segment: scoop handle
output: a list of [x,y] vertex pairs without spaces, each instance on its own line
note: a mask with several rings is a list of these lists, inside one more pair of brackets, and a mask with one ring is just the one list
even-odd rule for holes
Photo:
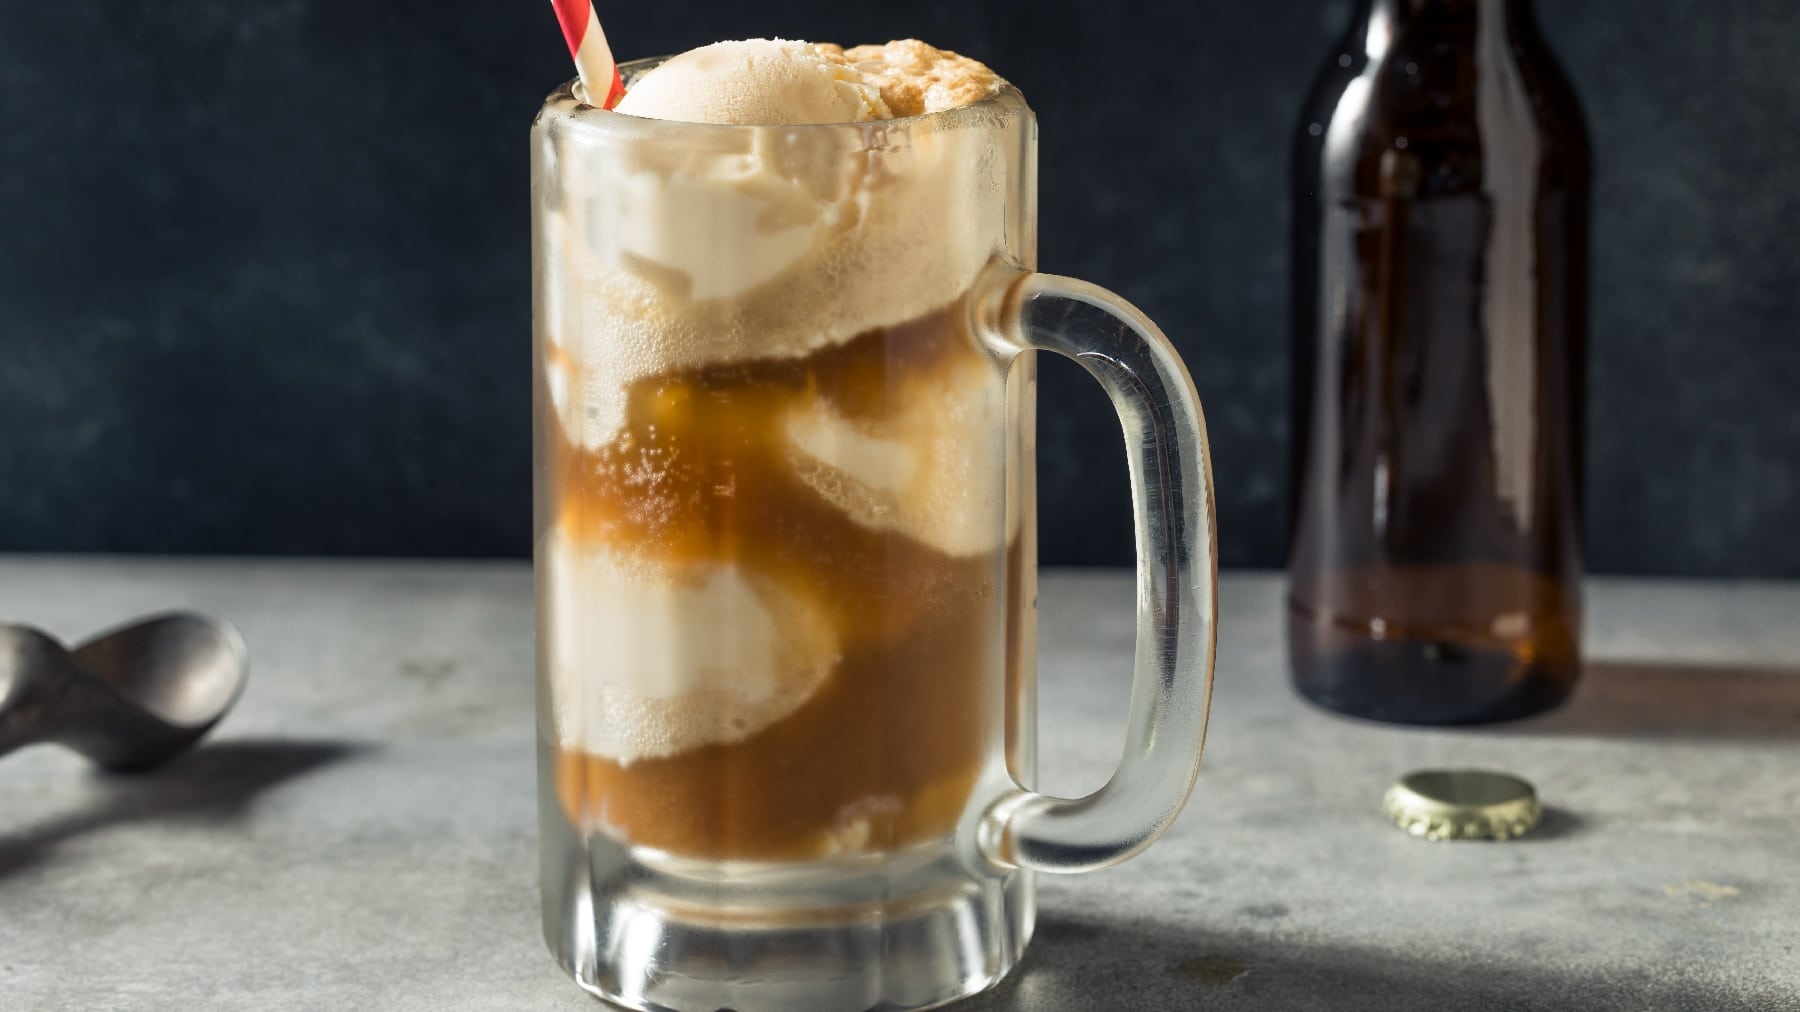
[[30,626],[0,622],[0,756],[28,744],[51,739],[60,725],[62,703],[74,679],[71,656],[59,641]]

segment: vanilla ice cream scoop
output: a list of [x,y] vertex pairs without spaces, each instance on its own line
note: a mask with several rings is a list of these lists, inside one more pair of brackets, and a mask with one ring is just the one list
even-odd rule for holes
[[623,763],[675,755],[708,745],[736,743],[756,734],[792,713],[816,692],[840,659],[840,644],[824,607],[803,590],[730,564],[648,565],[601,548],[584,547],[555,529],[541,540],[538,564],[548,637],[543,641],[559,741],[564,746]]
[[878,87],[840,55],[804,42],[772,39],[719,42],[672,57],[635,81],[614,111],[635,116],[686,122],[745,125],[787,125],[856,122],[892,118]]
[[846,417],[823,398],[802,402],[789,412],[785,425],[789,462],[797,477],[864,527],[896,531],[952,556],[966,556],[995,549],[1011,531],[1003,526],[1005,458],[1004,435],[1007,392],[1004,373],[989,360],[971,352],[947,357],[934,368],[903,380],[893,388],[896,405],[881,417],[861,420]]

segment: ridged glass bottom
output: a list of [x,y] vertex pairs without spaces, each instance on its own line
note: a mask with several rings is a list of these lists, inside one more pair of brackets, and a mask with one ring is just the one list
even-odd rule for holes
[[540,799],[544,934],[552,954],[583,988],[614,1003],[648,1012],[848,1012],[933,1008],[992,987],[1015,965],[1029,938],[1035,914],[1030,872],[996,876],[973,872],[945,840],[898,853],[837,861],[800,863],[693,861],[621,846],[602,836],[584,837],[566,820],[554,796]]

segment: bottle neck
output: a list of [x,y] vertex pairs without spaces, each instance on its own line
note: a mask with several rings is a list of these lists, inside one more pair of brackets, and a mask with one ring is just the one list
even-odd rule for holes
[[1465,37],[1472,43],[1476,38],[1528,40],[1536,36],[1536,26],[1530,0],[1358,0],[1352,31],[1362,36],[1364,46],[1371,57],[1378,58],[1401,33],[1416,31],[1447,40]]
[[1358,18],[1380,17],[1395,22],[1403,22],[1426,19],[1437,20],[1456,20],[1498,15],[1508,18],[1529,17],[1531,13],[1530,0],[1358,0]]
[[1535,22],[1530,0],[1358,0],[1355,24],[1369,25],[1371,32],[1381,28],[1389,30],[1416,25],[1429,25],[1453,30],[1461,25],[1473,30],[1478,25],[1484,28],[1504,27],[1515,31],[1531,27]]

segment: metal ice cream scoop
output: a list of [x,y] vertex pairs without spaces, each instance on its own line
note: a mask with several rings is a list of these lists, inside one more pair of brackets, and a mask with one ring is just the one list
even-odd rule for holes
[[241,637],[227,622],[194,613],[167,613],[102,633],[71,651],[51,637],[29,626],[0,623],[0,756],[28,743],[55,742],[76,750],[108,769],[127,770],[152,766],[193,744],[224,716],[241,693],[248,675],[248,653]]

